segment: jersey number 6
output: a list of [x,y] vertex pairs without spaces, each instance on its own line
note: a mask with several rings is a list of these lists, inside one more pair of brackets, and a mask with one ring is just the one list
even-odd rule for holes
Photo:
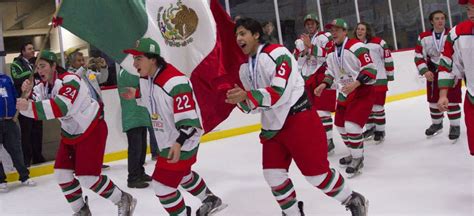
[[366,63],[370,63],[371,62],[371,58],[370,58],[368,53],[365,53],[364,56],[363,56]]

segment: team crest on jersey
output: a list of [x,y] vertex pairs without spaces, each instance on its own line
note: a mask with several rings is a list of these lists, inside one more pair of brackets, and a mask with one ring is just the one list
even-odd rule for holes
[[163,7],[159,7],[157,20],[160,31],[164,39],[166,44],[172,47],[180,47],[185,46],[193,42],[193,38],[192,36],[195,32],[197,28],[199,20],[197,14],[194,9],[190,8],[183,4],[181,0],[178,0],[175,5],[171,4],[168,8]]

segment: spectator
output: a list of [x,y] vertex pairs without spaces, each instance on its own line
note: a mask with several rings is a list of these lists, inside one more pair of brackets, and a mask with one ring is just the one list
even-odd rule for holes
[[146,182],[150,182],[153,179],[145,173],[144,165],[145,161],[147,144],[146,141],[147,128],[151,128],[151,120],[146,108],[142,106],[138,106],[136,100],[132,100],[126,99],[121,96],[121,93],[125,92],[127,87],[139,88],[139,76],[131,74],[125,70],[121,70],[117,77],[117,82],[120,98],[120,102],[122,110],[122,124],[123,132],[127,133],[128,145],[128,173],[127,186],[130,188],[145,188],[150,185]]
[[[12,79],[0,71],[0,97],[3,98],[0,102],[0,144],[2,144],[11,157],[13,164],[17,171],[22,185],[29,186],[36,186],[35,182],[29,178],[29,172],[24,163],[23,155],[20,140],[20,132],[17,124],[12,120],[16,112],[16,91],[14,87]],[[6,177],[2,164],[0,162],[0,192],[8,192]]]
[[92,58],[102,58],[104,59],[108,69],[108,77],[103,81],[105,82],[100,83],[100,86],[107,86],[116,85],[117,78],[116,75],[117,68],[116,67],[117,65],[115,61],[100,50],[95,47],[91,46],[90,50],[89,51],[89,57]]
[[[18,118],[21,130],[21,141],[23,152],[24,164],[28,167],[32,164],[36,164],[44,162],[46,161],[42,154],[42,144],[43,128],[42,121],[38,121],[24,116],[20,114]],[[21,85],[33,72],[35,58],[34,57],[34,48],[32,42],[27,42],[21,46],[21,52],[19,56],[15,58],[11,66],[11,73],[15,86],[16,92],[21,93],[17,96],[20,97],[22,92],[21,89]],[[35,74],[35,83],[39,82],[38,74]]]
[[265,22],[264,22],[262,26],[264,34],[263,37],[264,42],[267,43],[274,44],[278,44],[278,39],[276,38],[274,30],[275,28],[273,24],[273,22],[269,21]]
[[[71,48],[65,51],[65,53],[67,60],[68,71],[73,72],[81,76],[82,79],[88,78],[88,80],[93,80],[93,83],[97,83],[97,87],[102,83],[106,82],[108,78],[108,67],[106,63],[104,58],[93,58],[89,59],[89,63],[86,69],[86,64],[85,59],[83,55],[78,48]],[[81,70],[79,69],[84,68]]]
[[[89,89],[90,96],[98,102],[100,106],[100,111],[103,116],[104,114],[104,105],[102,97],[101,90],[99,84],[107,81],[108,75],[108,69],[104,59],[102,58],[94,58],[90,59],[88,67],[86,68],[85,60],[83,55],[78,48],[70,48],[64,52],[67,59],[68,72],[74,73],[79,76],[84,80],[87,85]],[[109,165],[103,164],[101,169],[108,169],[111,167]]]

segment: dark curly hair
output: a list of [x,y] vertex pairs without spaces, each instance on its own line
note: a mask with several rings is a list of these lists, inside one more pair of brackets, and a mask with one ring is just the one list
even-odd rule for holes
[[359,22],[354,29],[353,33],[354,37],[358,39],[357,36],[357,29],[359,25],[364,25],[366,28],[366,37],[367,41],[369,41],[374,37],[373,32],[371,27],[368,23],[364,22]]

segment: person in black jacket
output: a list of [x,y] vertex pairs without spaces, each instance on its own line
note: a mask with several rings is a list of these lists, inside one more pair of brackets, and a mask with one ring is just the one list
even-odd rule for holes
[[[21,130],[21,140],[23,152],[24,163],[28,167],[32,164],[36,164],[44,162],[46,161],[42,154],[42,142],[43,128],[42,121],[38,121],[24,116],[20,114],[18,118]],[[34,60],[35,62],[34,53],[35,53],[33,45],[30,41],[21,46],[21,52],[19,56],[15,58],[11,66],[11,73],[14,83],[16,91],[19,93],[18,97],[20,97],[22,92],[21,87],[22,83],[34,72]],[[39,77],[35,73],[35,83],[39,81]]]

